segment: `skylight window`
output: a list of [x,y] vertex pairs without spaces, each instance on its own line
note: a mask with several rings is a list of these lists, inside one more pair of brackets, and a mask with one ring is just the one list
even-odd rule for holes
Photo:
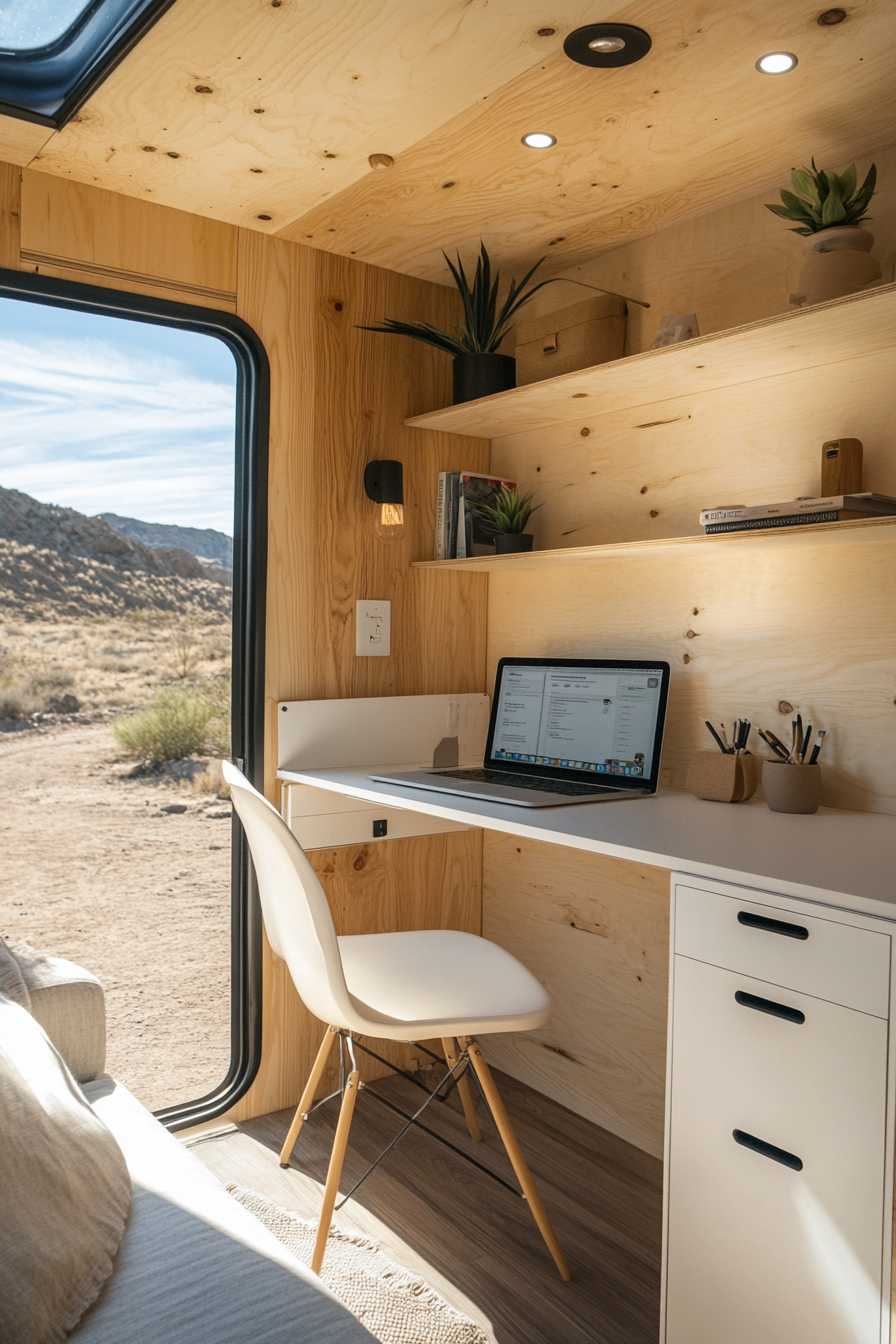
[[90,7],[92,0],[0,0],[0,51],[24,54],[45,50],[59,42]]
[[0,0],[0,112],[60,130],[92,93],[174,0]]

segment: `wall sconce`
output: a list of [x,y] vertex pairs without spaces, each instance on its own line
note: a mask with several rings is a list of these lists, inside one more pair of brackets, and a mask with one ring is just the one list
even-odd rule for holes
[[403,467],[401,462],[393,460],[368,461],[364,473],[364,486],[367,496],[379,506],[374,530],[378,539],[384,541],[399,540],[405,533],[403,506]]

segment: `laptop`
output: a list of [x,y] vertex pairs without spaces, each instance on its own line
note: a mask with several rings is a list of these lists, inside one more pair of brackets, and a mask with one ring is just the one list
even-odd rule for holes
[[657,790],[670,671],[668,662],[627,660],[502,658],[498,667],[483,765],[476,768],[431,768],[368,775],[371,780],[535,808],[653,795]]

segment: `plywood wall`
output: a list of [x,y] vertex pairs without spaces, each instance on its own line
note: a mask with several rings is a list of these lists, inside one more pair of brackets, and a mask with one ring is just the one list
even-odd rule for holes
[[[357,324],[392,316],[446,324],[454,311],[449,295],[440,287],[115,193],[4,165],[0,167],[0,217],[4,265],[43,274],[236,311],[259,332],[270,358],[272,382],[269,500],[269,572],[266,665],[266,789],[275,798],[275,711],[277,700],[483,690],[485,663],[485,589],[474,577],[456,588],[410,570],[409,561],[432,554],[437,471],[486,466],[488,445],[405,431],[402,419],[449,397],[450,360],[418,344],[357,331]],[[480,852],[478,834],[463,832],[315,855],[341,929],[424,927],[433,924],[480,930]],[[298,1001],[284,967],[265,950],[265,1054],[259,1077],[237,1113],[248,1116],[295,1102],[318,1030]],[[408,534],[402,542],[385,546],[373,535],[374,507],[363,494],[361,476],[367,459],[396,456],[405,463]],[[361,660],[354,657],[353,607],[357,598],[391,599],[393,606],[393,657]]]
[[487,831],[483,843],[483,934],[519,957],[546,986],[555,1000],[552,1019],[538,1031],[490,1037],[488,1043],[489,1058],[504,1070],[655,1156],[662,1157],[667,1019],[670,873],[666,870]]
[[[790,295],[798,291],[803,240],[765,208],[765,202],[779,202],[779,187],[789,187],[786,173],[769,179],[767,189],[618,247],[601,251],[601,239],[595,238],[595,257],[562,273],[566,277],[609,288],[651,303],[648,311],[634,304],[629,307],[626,354],[650,349],[664,313],[696,312],[701,334],[708,334],[791,310]],[[881,265],[884,280],[893,281],[896,249],[896,144],[889,142],[872,152],[854,155],[861,181],[873,161],[878,168],[878,190],[871,207],[869,228],[876,238],[873,253]],[[588,291],[576,285],[556,283],[539,292],[526,314],[552,311],[588,297]],[[839,161],[822,160],[821,166],[843,172],[851,156]],[[816,149],[808,139],[802,161],[807,163]]]

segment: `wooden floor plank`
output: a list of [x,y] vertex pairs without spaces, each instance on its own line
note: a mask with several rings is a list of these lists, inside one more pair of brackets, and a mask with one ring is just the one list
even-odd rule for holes
[[[358,1227],[377,1239],[387,1254],[416,1270],[455,1305],[482,1323],[496,1344],[651,1344],[658,1337],[662,1163],[496,1070],[498,1085],[575,1277],[569,1285],[560,1280],[525,1203],[425,1134],[412,1129],[337,1216],[338,1223]],[[308,1218],[317,1216],[338,1110],[338,1100],[321,1108],[304,1127],[287,1172],[280,1169],[276,1159],[292,1116],[287,1110],[245,1122],[225,1134],[195,1141],[192,1149],[220,1178],[248,1185]],[[481,1099],[476,1102],[484,1137],[480,1145],[469,1137],[456,1094],[445,1104],[433,1103],[424,1119],[431,1128],[512,1184],[512,1170]],[[346,1192],[396,1133],[404,1121],[362,1091],[357,1105],[341,1189]],[[395,1077],[377,1081],[372,1088],[407,1111],[416,1110],[424,1098],[408,1081]]]

